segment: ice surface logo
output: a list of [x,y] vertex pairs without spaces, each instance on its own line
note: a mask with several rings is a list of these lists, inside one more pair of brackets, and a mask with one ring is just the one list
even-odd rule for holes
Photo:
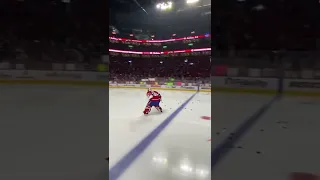
[[225,78],[225,84],[228,85],[235,85],[246,86],[257,87],[261,87],[263,88],[267,86],[268,84],[268,82],[259,80],[249,79],[241,79],[229,78]]

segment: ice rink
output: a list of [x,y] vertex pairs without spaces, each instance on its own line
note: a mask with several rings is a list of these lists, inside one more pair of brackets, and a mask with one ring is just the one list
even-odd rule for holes
[[103,180],[107,179],[108,173],[107,174],[108,164],[105,159],[108,153],[107,131],[108,123],[107,101],[108,97],[107,88],[54,86],[32,85],[0,85],[0,129],[1,154],[0,157],[0,179],[7,180],[27,179],[38,180]]
[[[212,114],[212,131],[214,135],[212,138],[212,155],[211,159],[212,167],[212,179],[231,180],[240,179],[279,180],[294,180],[289,177],[294,173],[299,172],[316,174],[320,173],[319,157],[320,147],[320,142],[317,137],[320,137],[320,98],[283,97],[282,99],[276,99],[271,96],[240,94],[242,95],[230,94],[213,93]],[[296,180],[314,180],[304,175],[299,177],[295,174]]]
[[[154,109],[150,114],[146,116],[142,113],[147,103],[146,90],[126,89],[110,89],[110,93],[109,146],[110,165],[109,174],[110,180],[189,180],[207,180],[211,179],[210,171],[211,135],[211,120],[209,119],[211,114],[211,97],[209,93],[204,93],[169,91],[159,91],[163,97],[163,101],[161,105],[164,111],[163,113],[158,112]],[[208,116],[204,119],[200,116]]]
[[[320,98],[309,98],[287,97],[279,99],[269,96],[257,95],[212,93],[213,98],[209,93],[202,93],[170,91],[159,91],[163,96],[162,106],[165,112],[161,113],[154,110],[147,116],[141,114],[147,102],[146,90],[122,89],[109,89],[110,103],[106,102],[108,95],[106,88],[30,85],[0,85],[0,111],[1,115],[0,128],[1,153],[0,158],[0,179],[11,180],[21,179],[46,180],[88,180],[102,180],[107,179],[108,162],[103,159],[109,154],[109,171],[111,180],[204,180],[215,179],[232,180],[236,179],[283,180],[288,180],[291,173],[298,172],[320,174],[318,155],[320,151],[320,130]],[[110,116],[108,120],[108,103]],[[108,146],[107,137],[109,137],[109,153]],[[107,129],[109,122],[109,135]]]

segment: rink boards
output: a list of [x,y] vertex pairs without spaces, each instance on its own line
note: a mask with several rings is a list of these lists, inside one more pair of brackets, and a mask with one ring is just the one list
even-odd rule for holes
[[101,86],[109,86],[109,88],[125,88],[144,89],[149,88],[165,90],[180,91],[189,91],[212,92],[242,93],[263,94],[267,94],[271,95],[276,94],[282,89],[285,95],[302,96],[320,96],[320,80],[310,79],[285,79],[280,83],[279,79],[275,78],[264,78],[242,77],[219,77],[211,76],[211,85],[198,87],[189,85],[183,86],[150,85],[140,84],[113,84],[109,83],[109,74],[105,72],[93,72],[71,71],[47,71],[25,70],[0,70],[0,83],[11,84],[44,84],[67,85]]
[[[109,86],[109,88],[127,88],[144,89],[149,88],[166,90],[191,91],[198,91],[198,87],[189,85],[183,86],[174,86],[158,85],[156,86],[140,84],[120,84],[116,83],[116,84],[109,83],[109,74],[106,72],[95,72],[73,71],[53,71],[31,70],[0,70],[0,83],[7,84],[43,84],[66,85],[72,85],[95,86]],[[200,92],[210,92],[211,88],[207,86],[205,87],[200,87]]]
[[140,89],[146,89],[151,88],[155,90],[165,90],[178,91],[193,92],[197,92],[199,89],[199,92],[211,92],[211,87],[207,87],[189,86],[169,86],[164,85],[158,86],[147,85],[135,84],[109,84],[109,88],[123,88]]
[[243,77],[222,77],[224,76],[216,77],[211,77],[212,83],[213,92],[223,92],[238,93],[242,93],[263,94],[272,95],[276,94],[282,90],[285,95],[296,96],[320,96],[320,80],[310,79],[284,79],[281,81],[277,78],[265,78]]
[[105,86],[108,84],[108,80],[109,74],[105,72],[93,72],[71,71],[54,71],[32,70],[0,70],[0,83],[9,84],[45,84],[68,85],[75,85],[98,86]]

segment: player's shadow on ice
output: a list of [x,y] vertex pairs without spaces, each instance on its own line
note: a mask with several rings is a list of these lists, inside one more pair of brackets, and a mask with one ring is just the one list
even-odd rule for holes
[[152,117],[154,117],[162,114],[166,111],[163,111],[162,113],[156,110],[152,110],[148,115],[141,115],[141,117],[140,117],[135,120],[131,121],[129,126],[131,131],[134,132],[140,129],[141,128],[142,128],[155,121],[157,120]]
[[166,112],[164,111],[166,110],[161,110],[164,112],[160,112],[154,109],[152,109],[150,113],[147,115],[144,116],[149,116],[160,115]]

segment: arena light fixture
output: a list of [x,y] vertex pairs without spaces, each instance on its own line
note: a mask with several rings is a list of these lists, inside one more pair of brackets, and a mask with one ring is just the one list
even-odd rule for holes
[[162,10],[162,11],[169,10],[172,8],[172,4],[173,5],[171,1],[166,2],[158,3],[156,6],[156,8]]
[[189,4],[194,4],[200,1],[198,0],[186,0],[186,3]]

